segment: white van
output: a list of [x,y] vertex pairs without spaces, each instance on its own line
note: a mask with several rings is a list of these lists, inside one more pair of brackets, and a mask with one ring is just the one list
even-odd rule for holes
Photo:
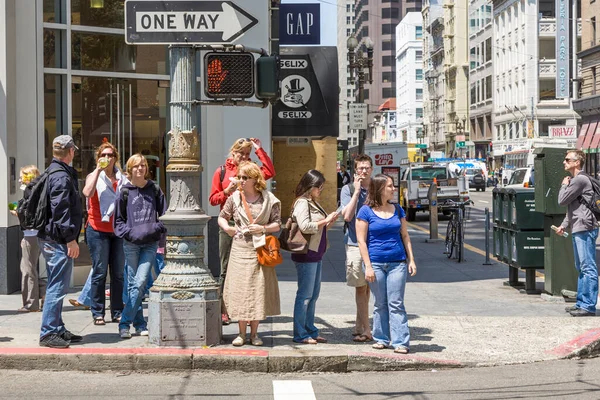
[[532,165],[528,167],[515,169],[512,173],[510,179],[508,183],[505,187],[534,187],[534,170]]

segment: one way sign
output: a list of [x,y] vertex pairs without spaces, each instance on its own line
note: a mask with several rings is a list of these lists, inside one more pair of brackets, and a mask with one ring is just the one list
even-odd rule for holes
[[231,1],[193,1],[185,0],[157,1],[127,0],[125,3],[126,39],[127,44],[162,44],[167,43],[212,44],[231,44],[239,38],[247,31],[258,24],[258,20],[253,16]]

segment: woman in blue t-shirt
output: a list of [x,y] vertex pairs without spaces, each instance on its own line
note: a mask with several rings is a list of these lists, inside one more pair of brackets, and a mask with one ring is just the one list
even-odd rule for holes
[[376,349],[393,348],[396,353],[404,354],[408,353],[410,336],[406,311],[404,305],[404,294],[408,271],[413,277],[417,270],[414,260],[410,238],[407,230],[404,209],[389,202],[394,196],[395,189],[392,178],[380,173],[371,179],[367,201],[357,214],[356,230],[359,249],[364,263],[366,279],[375,298],[373,318],[373,336],[376,342],[372,347]]
[[296,196],[291,217],[297,222],[300,231],[305,234],[308,242],[308,250],[306,254],[292,254],[292,259],[296,266],[298,278],[298,288],[294,304],[293,341],[297,343],[309,344],[326,343],[326,339],[320,336],[318,330],[314,324],[316,302],[320,292],[321,281],[322,259],[327,247],[327,229],[339,216],[338,212],[327,214],[317,201],[321,194],[325,183],[325,179],[322,173],[316,170],[310,170],[300,179],[295,192]]

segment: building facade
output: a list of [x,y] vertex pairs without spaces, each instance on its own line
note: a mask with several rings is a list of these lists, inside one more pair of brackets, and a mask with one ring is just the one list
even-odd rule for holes
[[[570,68],[570,75],[561,77],[568,87],[566,97],[557,96],[556,88],[557,72],[556,40],[557,36],[557,14],[554,0],[493,0],[493,7],[493,115],[493,152],[496,162],[503,162],[505,153],[518,149],[530,147],[531,139],[540,139],[545,142],[551,139],[551,127],[576,127],[578,115],[573,111],[570,86],[572,78],[577,76],[577,72]],[[579,18],[576,27],[576,48],[580,46],[581,24]],[[572,18],[562,24],[565,30],[572,31]]]
[[358,130],[351,130],[349,127],[349,104],[356,100],[354,80],[350,78],[350,73],[348,65],[347,46],[346,42],[349,37],[354,34],[355,14],[355,0],[338,0],[337,24],[338,28],[337,40],[338,56],[339,84],[340,89],[339,140],[348,140],[348,147],[358,146]]
[[423,40],[422,15],[418,12],[409,12],[396,27],[396,41],[397,45],[396,58],[396,129],[394,137],[389,137],[389,141],[402,141],[413,145],[419,143],[427,143],[423,137]]
[[493,117],[492,96],[493,90],[492,77],[493,73],[492,62],[492,0],[470,0],[469,5],[469,87],[470,91],[469,96],[470,138],[473,143],[474,157],[487,159],[491,152]]

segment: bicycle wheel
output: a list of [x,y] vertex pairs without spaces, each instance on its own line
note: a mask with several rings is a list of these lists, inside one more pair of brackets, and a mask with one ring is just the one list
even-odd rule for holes
[[447,231],[445,241],[445,253],[449,259],[450,258],[453,257],[452,256],[455,244],[456,236],[456,232],[454,220],[454,216],[452,216],[449,222],[447,227]]

